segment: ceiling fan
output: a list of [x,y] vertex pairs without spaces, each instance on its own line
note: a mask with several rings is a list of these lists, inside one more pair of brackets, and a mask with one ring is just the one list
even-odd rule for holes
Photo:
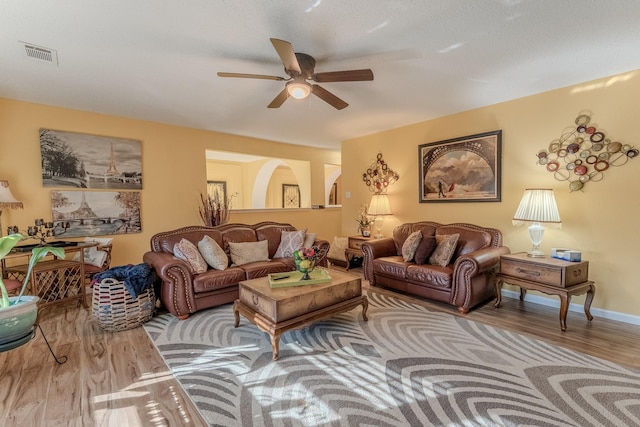
[[304,99],[310,94],[314,94],[340,111],[349,105],[347,103],[322,87],[316,84],[309,83],[308,80],[321,83],[330,82],[361,81],[373,81],[373,73],[371,69],[350,70],[318,73],[314,72],[316,61],[312,56],[302,53],[296,53],[290,42],[272,38],[270,40],[283,63],[285,72],[290,78],[266,75],[218,72],[218,76],[225,77],[263,79],[287,82],[284,89],[278,94],[268,106],[268,108],[278,108],[291,96],[297,99]]

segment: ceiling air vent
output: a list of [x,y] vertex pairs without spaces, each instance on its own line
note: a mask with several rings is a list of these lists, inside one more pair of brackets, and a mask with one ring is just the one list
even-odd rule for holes
[[55,65],[58,65],[57,51],[52,49],[23,42],[19,42],[24,46],[25,52],[27,57],[34,60]]

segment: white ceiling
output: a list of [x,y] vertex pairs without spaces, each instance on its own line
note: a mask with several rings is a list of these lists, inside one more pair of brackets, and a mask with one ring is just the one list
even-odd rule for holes
[[[284,142],[338,149],[342,140],[640,68],[640,3],[634,0],[204,0],[0,0],[0,97],[203,129],[246,135]],[[304,52],[317,58],[316,72],[372,68],[375,81],[327,83],[321,85],[351,105],[339,112],[315,96],[299,101],[289,98],[279,110],[266,107],[284,86],[282,81],[218,78],[218,71],[286,76],[269,37],[290,41],[297,52]],[[26,57],[21,41],[57,50],[57,67]]]

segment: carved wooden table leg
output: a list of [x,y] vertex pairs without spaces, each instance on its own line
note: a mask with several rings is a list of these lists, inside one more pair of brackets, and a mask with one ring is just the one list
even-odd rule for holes
[[496,301],[494,304],[494,308],[499,308],[502,299],[502,295],[501,293],[503,281],[499,278],[496,278],[494,284],[495,287]]
[[560,311],[559,316],[561,328],[562,331],[566,331],[567,327],[566,326],[566,319],[571,298],[571,296],[567,294],[559,294],[560,302]]
[[362,316],[364,321],[368,321],[367,315],[366,314],[368,307],[368,299],[366,298],[364,298],[362,302],[362,308],[363,306],[362,312]]
[[592,302],[595,295],[595,285],[591,284],[589,289],[587,292],[584,307],[584,311],[587,318],[590,322],[593,318],[593,317],[590,312],[590,307]]
[[240,319],[240,314],[238,308],[239,301],[235,300],[233,305],[233,309],[235,320],[234,328],[235,326],[235,328],[239,327]]
[[280,335],[282,335],[277,333],[270,336],[271,340],[272,350],[273,355],[272,360],[278,360],[279,356],[279,349]]

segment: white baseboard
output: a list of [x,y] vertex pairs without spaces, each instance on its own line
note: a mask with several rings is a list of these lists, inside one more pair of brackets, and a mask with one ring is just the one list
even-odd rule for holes
[[[636,316],[592,307],[590,311],[593,316],[622,322],[636,325],[640,325],[640,316]],[[530,302],[552,307],[560,308],[560,303],[559,299],[541,296],[527,293],[525,300]],[[519,291],[514,291],[503,289],[502,292],[502,296],[508,298],[519,299],[520,295]],[[569,311],[584,313],[584,305],[582,304],[571,303],[569,307]]]

